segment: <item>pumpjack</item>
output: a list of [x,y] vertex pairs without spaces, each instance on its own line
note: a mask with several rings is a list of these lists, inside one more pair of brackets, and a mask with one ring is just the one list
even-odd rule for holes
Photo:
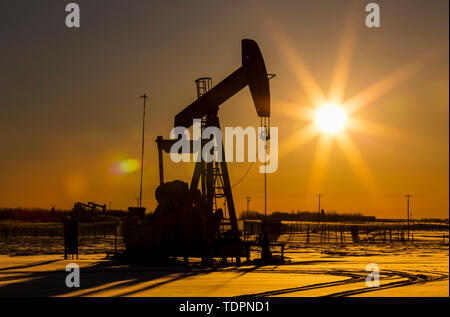
[[80,202],[76,202],[72,210],[72,217],[75,219],[80,220],[82,221],[91,219],[96,213],[97,209],[98,211],[99,209],[104,216],[106,213],[106,204],[102,205],[92,202],[88,202],[87,204]]
[[91,210],[94,211],[98,208],[99,209],[100,209],[103,214],[106,214],[106,204],[100,205],[102,204],[98,204],[94,202],[88,202],[88,206],[90,206]]
[[[236,213],[225,155],[223,147],[221,161],[204,162],[203,157],[196,163],[190,184],[182,181],[164,182],[163,153],[170,153],[172,147],[177,140],[168,139],[158,136],[156,140],[158,151],[160,184],[155,192],[158,205],[154,213],[148,219],[138,219],[131,217],[122,225],[127,254],[163,260],[169,257],[184,257],[186,262],[188,257],[201,257],[203,261],[209,262],[215,257],[219,257],[226,263],[227,257],[235,258],[239,264],[241,257],[249,257],[249,248],[245,246],[238,228]],[[242,41],[242,66],[212,88],[210,78],[201,78],[197,80],[198,99],[186,107],[175,116],[174,127],[192,127],[194,119],[200,119],[202,131],[210,126],[220,128],[218,113],[222,104],[247,86],[249,87],[257,115],[266,121],[270,116],[270,98],[269,79],[263,57],[255,40],[246,39]],[[224,219],[223,210],[217,206],[217,198],[224,198],[228,208],[230,231],[219,232]],[[207,140],[191,141],[189,153],[193,153],[193,142],[200,142],[200,154]]]

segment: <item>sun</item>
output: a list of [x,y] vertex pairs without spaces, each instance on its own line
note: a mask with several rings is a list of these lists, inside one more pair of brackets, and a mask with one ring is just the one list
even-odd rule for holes
[[275,28],[275,40],[295,73],[298,84],[302,87],[305,95],[299,94],[303,99],[309,99],[301,104],[280,99],[280,104],[273,110],[290,118],[294,117],[308,123],[284,139],[279,146],[279,157],[285,157],[301,146],[309,142],[317,137],[318,140],[310,176],[310,188],[315,191],[320,189],[326,175],[326,171],[334,143],[339,147],[357,176],[370,192],[379,195],[381,192],[373,175],[352,137],[353,133],[382,137],[389,140],[393,137],[405,137],[404,133],[391,126],[358,118],[357,113],[362,109],[373,104],[393,89],[415,75],[433,60],[439,56],[438,51],[432,50],[419,58],[403,65],[349,98],[345,98],[355,41],[356,19],[350,18],[337,52],[335,68],[331,78],[331,84],[328,93],[324,92],[302,57],[294,48],[283,33]]
[[319,129],[324,133],[331,134],[335,134],[345,128],[346,118],[347,117],[345,112],[340,106],[333,104],[326,104],[318,109],[315,116],[315,122]]

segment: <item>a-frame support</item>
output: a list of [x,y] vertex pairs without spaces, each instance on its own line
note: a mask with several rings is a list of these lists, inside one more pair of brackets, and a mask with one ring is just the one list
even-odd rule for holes
[[[202,156],[200,161],[196,163],[190,187],[190,190],[197,189],[201,179],[202,182],[202,196],[205,197],[205,202],[208,214],[213,214],[214,200],[218,194],[218,188],[216,188],[216,177],[220,177],[223,185],[223,196],[225,197],[228,208],[231,226],[231,232],[233,237],[238,237],[238,231],[236,214],[227,165],[225,158],[225,152],[222,142],[222,156],[220,162],[210,161],[212,162],[205,163]],[[220,129],[219,119],[216,113],[207,116],[204,128],[213,127]],[[202,148],[199,153],[202,154]],[[220,168],[220,172],[216,171]]]

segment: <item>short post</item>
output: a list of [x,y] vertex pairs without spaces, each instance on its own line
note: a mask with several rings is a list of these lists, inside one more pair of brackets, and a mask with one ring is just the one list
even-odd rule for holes
[[245,244],[246,254],[246,259],[248,263],[250,260],[250,248],[249,244]]
[[308,222],[307,227],[307,238],[306,243],[308,243],[309,245],[310,241],[310,226]]
[[78,260],[78,222],[74,220],[66,220],[63,222],[64,240],[64,258],[67,259],[68,255],[71,254],[73,259],[73,257],[76,253]]
[[114,248],[114,252],[117,253],[117,227],[115,227],[115,233]]

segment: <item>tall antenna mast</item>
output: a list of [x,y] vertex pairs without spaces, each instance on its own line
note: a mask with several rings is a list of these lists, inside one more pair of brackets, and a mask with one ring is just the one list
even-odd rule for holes
[[145,121],[146,107],[146,103],[148,98],[149,97],[145,94],[139,97],[143,99],[143,115],[142,134],[142,139],[141,158],[141,163],[140,180],[140,184],[139,203],[139,208],[143,207],[142,206],[142,191],[143,177],[143,173],[144,153],[144,143],[145,133],[144,135],[145,127]]

